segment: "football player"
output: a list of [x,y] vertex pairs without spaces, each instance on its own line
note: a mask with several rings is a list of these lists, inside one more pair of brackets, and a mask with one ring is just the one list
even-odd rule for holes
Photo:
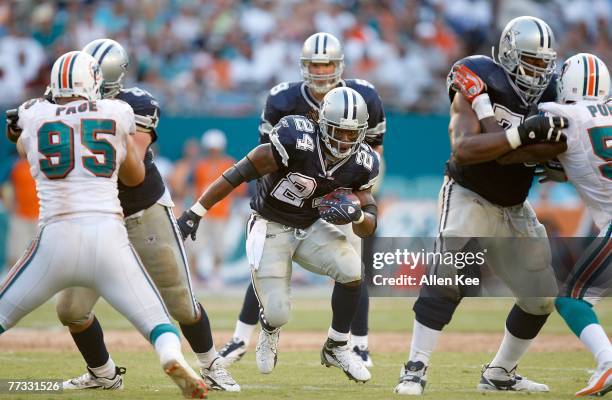
[[[533,17],[519,17],[509,22],[502,33],[496,60],[483,56],[467,57],[454,64],[447,80],[451,103],[449,128],[452,153],[446,168],[446,176],[440,194],[439,243],[442,251],[461,250],[469,244],[471,237],[535,238],[524,242],[523,253],[515,254],[507,243],[490,242],[488,264],[516,296],[516,303],[507,317],[504,338],[494,359],[483,368],[477,390],[540,392],[549,390],[547,386],[516,375],[516,365],[553,310],[553,300],[548,297],[533,297],[542,293],[555,293],[557,284],[550,263],[550,252],[544,227],[538,220],[526,198],[534,176],[534,162],[549,160],[565,148],[564,137],[559,130],[566,123],[563,119],[529,115],[535,104],[555,99],[555,42],[553,32],[544,21]],[[469,288],[436,286],[423,286],[414,306],[415,318],[408,362],[402,367],[399,382],[395,388],[396,394],[421,395],[426,385],[429,360],[444,326],[449,323],[458,304]],[[450,266],[446,272],[450,274],[468,273]],[[528,289],[537,284],[542,286],[537,291]],[[458,240],[447,240],[447,238],[466,238]]]
[[559,80],[557,103],[543,103],[538,107],[541,111],[568,119],[570,127],[563,132],[567,135],[567,150],[557,156],[569,180],[575,186],[600,232],[598,236],[579,259],[562,289],[562,297],[557,298],[555,304],[558,311],[571,329],[596,358],[597,367],[585,388],[577,392],[576,396],[603,395],[612,389],[612,346],[592,307],[604,296],[610,293],[612,286],[612,166],[612,151],[609,143],[612,139],[612,104],[609,100],[610,76],[607,66],[597,57],[591,54],[581,53],[567,59],[563,66]]
[[97,61],[86,52],[74,51],[62,55],[52,66],[50,91],[53,103],[42,99],[30,100],[19,107],[17,125],[10,127],[18,132],[17,149],[28,160],[37,187],[40,204],[39,232],[30,246],[0,286],[0,333],[14,325],[24,316],[45,302],[62,289],[77,286],[104,298],[123,315],[127,317],[156,350],[165,371],[181,389],[185,398],[205,398],[207,390],[204,380],[193,371],[182,355],[178,331],[172,324],[156,289],[152,284],[128,238],[117,188],[118,177],[129,187],[137,187],[145,178],[145,167],[140,153],[131,137],[137,133],[133,109],[123,101],[99,98],[103,79]]
[[[361,360],[353,355],[348,345],[350,325],[356,310],[361,290],[361,260],[354,247],[349,244],[347,237],[336,225],[348,224],[359,237],[373,235],[376,224],[376,205],[370,190],[378,175],[379,165],[378,157],[369,145],[363,143],[368,125],[367,105],[361,95],[351,88],[342,86],[327,93],[322,102],[318,123],[299,115],[283,117],[268,133],[269,143],[259,145],[234,166],[223,173],[178,222],[194,233],[202,216],[216,203],[243,182],[257,179],[257,190],[251,201],[253,213],[248,222],[246,252],[251,268],[253,286],[261,308],[260,317],[262,327],[256,349],[256,362],[261,373],[271,373],[277,361],[277,351],[280,329],[289,320],[290,308],[289,298],[292,260],[312,272],[330,276],[335,282],[331,300],[333,316],[327,339],[321,352],[322,365],[340,367],[350,379],[360,382],[368,381],[372,376]],[[335,191],[340,188],[353,192],[355,196]]]
[[[135,187],[128,187],[119,179],[119,195],[130,240],[160,293],[171,316],[178,321],[184,335],[198,359],[201,368],[200,372],[210,387],[216,390],[239,391],[240,388],[225,369],[214,347],[209,320],[205,311],[193,294],[185,250],[172,212],[173,202],[153,159],[153,153],[150,147],[157,139],[156,129],[160,115],[159,104],[149,93],[136,87],[123,89],[122,84],[129,62],[127,53],[118,42],[108,39],[98,39],[85,46],[83,51],[98,60],[104,79],[102,97],[122,100],[131,106],[135,114],[137,131],[133,138],[144,157],[146,172],[143,183]],[[98,294],[88,289],[80,288],[71,288],[61,292],[57,305],[57,313],[63,324],[69,327],[70,332],[87,364],[87,373],[64,382],[64,389],[88,389],[92,388],[117,389],[123,386],[122,375],[126,369],[116,367],[105,346],[102,329],[92,310],[98,298]]]
[[[303,81],[281,83],[270,90],[262,115],[259,129],[260,135],[260,143],[268,143],[270,130],[279,122],[282,117],[290,115],[313,116],[317,119],[323,97],[332,89],[338,87],[349,87],[360,93],[367,105],[369,115],[365,141],[381,156],[383,148],[383,139],[386,129],[385,114],[381,100],[375,88],[369,82],[359,79],[341,79],[344,68],[344,54],[339,40],[329,33],[319,32],[306,39],[302,48],[300,64]],[[259,305],[251,283],[247,290],[233,337],[219,352],[225,358],[226,366],[238,360],[246,353],[248,344],[259,318]],[[351,325],[351,348],[365,363],[368,368],[372,366],[368,348],[368,317],[369,301],[367,285],[364,279],[358,310]],[[361,255],[361,239],[349,229],[343,228],[353,246]],[[183,232],[186,237],[188,232]]]

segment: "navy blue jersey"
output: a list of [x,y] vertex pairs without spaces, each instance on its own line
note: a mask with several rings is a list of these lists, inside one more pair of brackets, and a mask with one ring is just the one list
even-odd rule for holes
[[320,138],[319,126],[303,116],[289,116],[282,118],[269,135],[274,156],[280,169],[259,179],[256,192],[251,201],[251,208],[268,220],[296,228],[307,228],[319,218],[317,206],[321,198],[339,188],[346,188],[355,191],[367,189],[375,183],[379,169],[378,156],[370,146],[364,143],[355,153],[332,166],[326,166],[325,161],[324,145]]
[[[157,202],[164,195],[165,187],[161,175],[153,161],[153,152],[149,147],[144,157],[145,173],[145,177],[143,182],[139,185],[135,187],[130,187],[123,185],[120,181],[118,182],[119,198],[126,217],[137,212],[148,208]],[[155,129],[159,120],[160,112],[159,105],[153,96],[149,93],[141,89],[136,87],[128,89],[122,89],[115,98],[126,102],[133,108],[137,125],[147,129],[151,132],[152,142],[157,141],[157,133]]]
[[[452,159],[447,162],[446,173],[461,185],[477,193],[491,202],[504,207],[520,204],[526,199],[533,180],[535,167],[522,164],[500,165],[495,160],[471,165],[457,165]],[[490,98],[496,120],[505,129],[518,126],[534,110],[534,106],[524,101],[510,77],[506,72],[503,67],[487,56],[470,56],[458,61],[455,65],[465,65],[482,79],[486,86],[486,91]],[[556,77],[555,75],[538,102],[556,101]],[[456,92],[449,85],[449,94],[451,103]]]
[[[286,82],[278,84],[270,90],[261,118],[260,129],[260,143],[269,143],[268,134],[281,118],[291,115],[300,115],[316,120],[318,116],[320,105],[307,89],[306,81]],[[356,79],[340,80],[339,87],[344,86],[354,89],[363,97],[367,105],[369,117],[365,141],[373,147],[382,145],[386,127],[386,120],[382,102],[374,86],[365,80]]]

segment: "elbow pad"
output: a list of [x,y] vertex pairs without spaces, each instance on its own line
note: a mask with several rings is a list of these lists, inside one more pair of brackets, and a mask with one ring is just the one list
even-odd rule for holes
[[261,176],[249,158],[246,156],[223,173],[222,175],[227,182],[234,187],[238,187],[241,183],[246,182],[259,178]]

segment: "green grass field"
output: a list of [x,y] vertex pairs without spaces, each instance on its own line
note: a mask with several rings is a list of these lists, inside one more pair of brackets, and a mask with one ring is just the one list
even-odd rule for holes
[[[350,382],[340,370],[335,368],[328,369],[320,365],[318,352],[314,350],[301,352],[283,351],[283,341],[281,336],[279,363],[272,375],[259,374],[254,363],[254,352],[249,352],[241,362],[233,366],[230,371],[243,388],[241,393],[235,394],[212,392],[208,398],[278,399],[293,398],[310,398],[338,400],[400,398],[392,392],[409,346],[408,336],[403,351],[379,352],[372,348],[375,365],[372,371],[373,379],[364,385]],[[0,395],[0,398],[71,399],[156,399],[179,398],[178,390],[163,374],[153,351],[131,352],[111,350],[114,360],[128,369],[125,378],[126,390],[116,393],[93,391],[55,395]],[[571,399],[575,391],[583,387],[593,363],[590,354],[585,351],[534,352],[527,355],[520,365],[520,373],[550,385],[551,393],[539,395],[529,395],[529,399]],[[429,371],[429,381],[425,398],[434,399],[473,399],[480,395],[474,389],[478,381],[481,365],[492,358],[493,352],[484,350],[474,343],[474,351],[448,352],[441,351],[434,353]],[[65,378],[84,373],[84,364],[76,350],[67,352],[48,351],[36,352],[4,348],[0,354],[0,378]],[[477,332],[498,334],[502,332],[505,316],[513,302],[506,299],[473,299],[465,302],[456,314],[447,332]],[[323,340],[331,317],[329,300],[323,296],[295,298],[291,322],[286,327],[287,331],[310,332]],[[372,299],[370,332],[410,332],[413,315],[411,308],[413,299]],[[241,299],[237,297],[203,297],[202,301],[208,311],[215,331],[232,331]],[[41,329],[42,335],[52,335],[60,325],[55,318],[53,304],[46,304],[22,321],[17,327]],[[106,304],[102,303],[95,309],[105,329],[132,329],[128,323]],[[612,301],[606,300],[597,307],[603,325],[609,332],[612,325]],[[557,315],[553,313],[543,332],[551,334],[568,334],[567,328]],[[522,394],[486,394],[498,399],[514,398]],[[188,359],[195,366],[195,357],[189,353]],[[568,344],[578,340],[568,335]]]

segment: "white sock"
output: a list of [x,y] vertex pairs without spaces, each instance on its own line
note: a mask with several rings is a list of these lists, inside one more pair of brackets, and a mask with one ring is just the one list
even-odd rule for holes
[[328,337],[333,340],[336,341],[343,342],[341,341],[346,341],[348,342],[350,336],[348,332],[346,333],[342,333],[335,330],[334,330],[331,326],[328,331]]
[[233,336],[235,338],[239,338],[248,346],[252,335],[254,331],[258,324],[250,325],[238,320],[236,324]]
[[171,360],[184,360],[181,350],[181,343],[179,337],[175,333],[167,332],[160,335],[157,339],[154,344],[155,349],[159,356],[161,364],[164,365]]
[[94,368],[90,368],[90,370],[96,375],[94,376],[101,377],[111,379],[115,377],[116,370],[116,366],[114,362],[110,356],[107,362],[103,365],[99,367]]
[[209,368],[213,361],[218,357],[218,354],[213,345],[213,347],[208,352],[204,353],[196,353],[197,358],[201,367],[205,368]]
[[437,330],[427,327],[420,323],[415,318],[413,328],[412,338],[409,357],[409,361],[420,361],[427,365],[434,349],[442,332],[442,331]]
[[490,364],[492,366],[501,367],[509,371],[515,367],[520,359],[526,352],[533,339],[521,339],[514,336],[505,327],[505,332],[504,337],[496,355]]
[[596,360],[598,368],[603,366],[607,362],[612,362],[612,345],[601,325],[593,323],[585,327],[580,334],[580,339],[591,352],[594,356]]
[[357,345],[360,349],[364,349],[368,348],[368,335],[362,336],[352,335],[351,333],[351,340],[350,338],[351,346],[352,347]]

